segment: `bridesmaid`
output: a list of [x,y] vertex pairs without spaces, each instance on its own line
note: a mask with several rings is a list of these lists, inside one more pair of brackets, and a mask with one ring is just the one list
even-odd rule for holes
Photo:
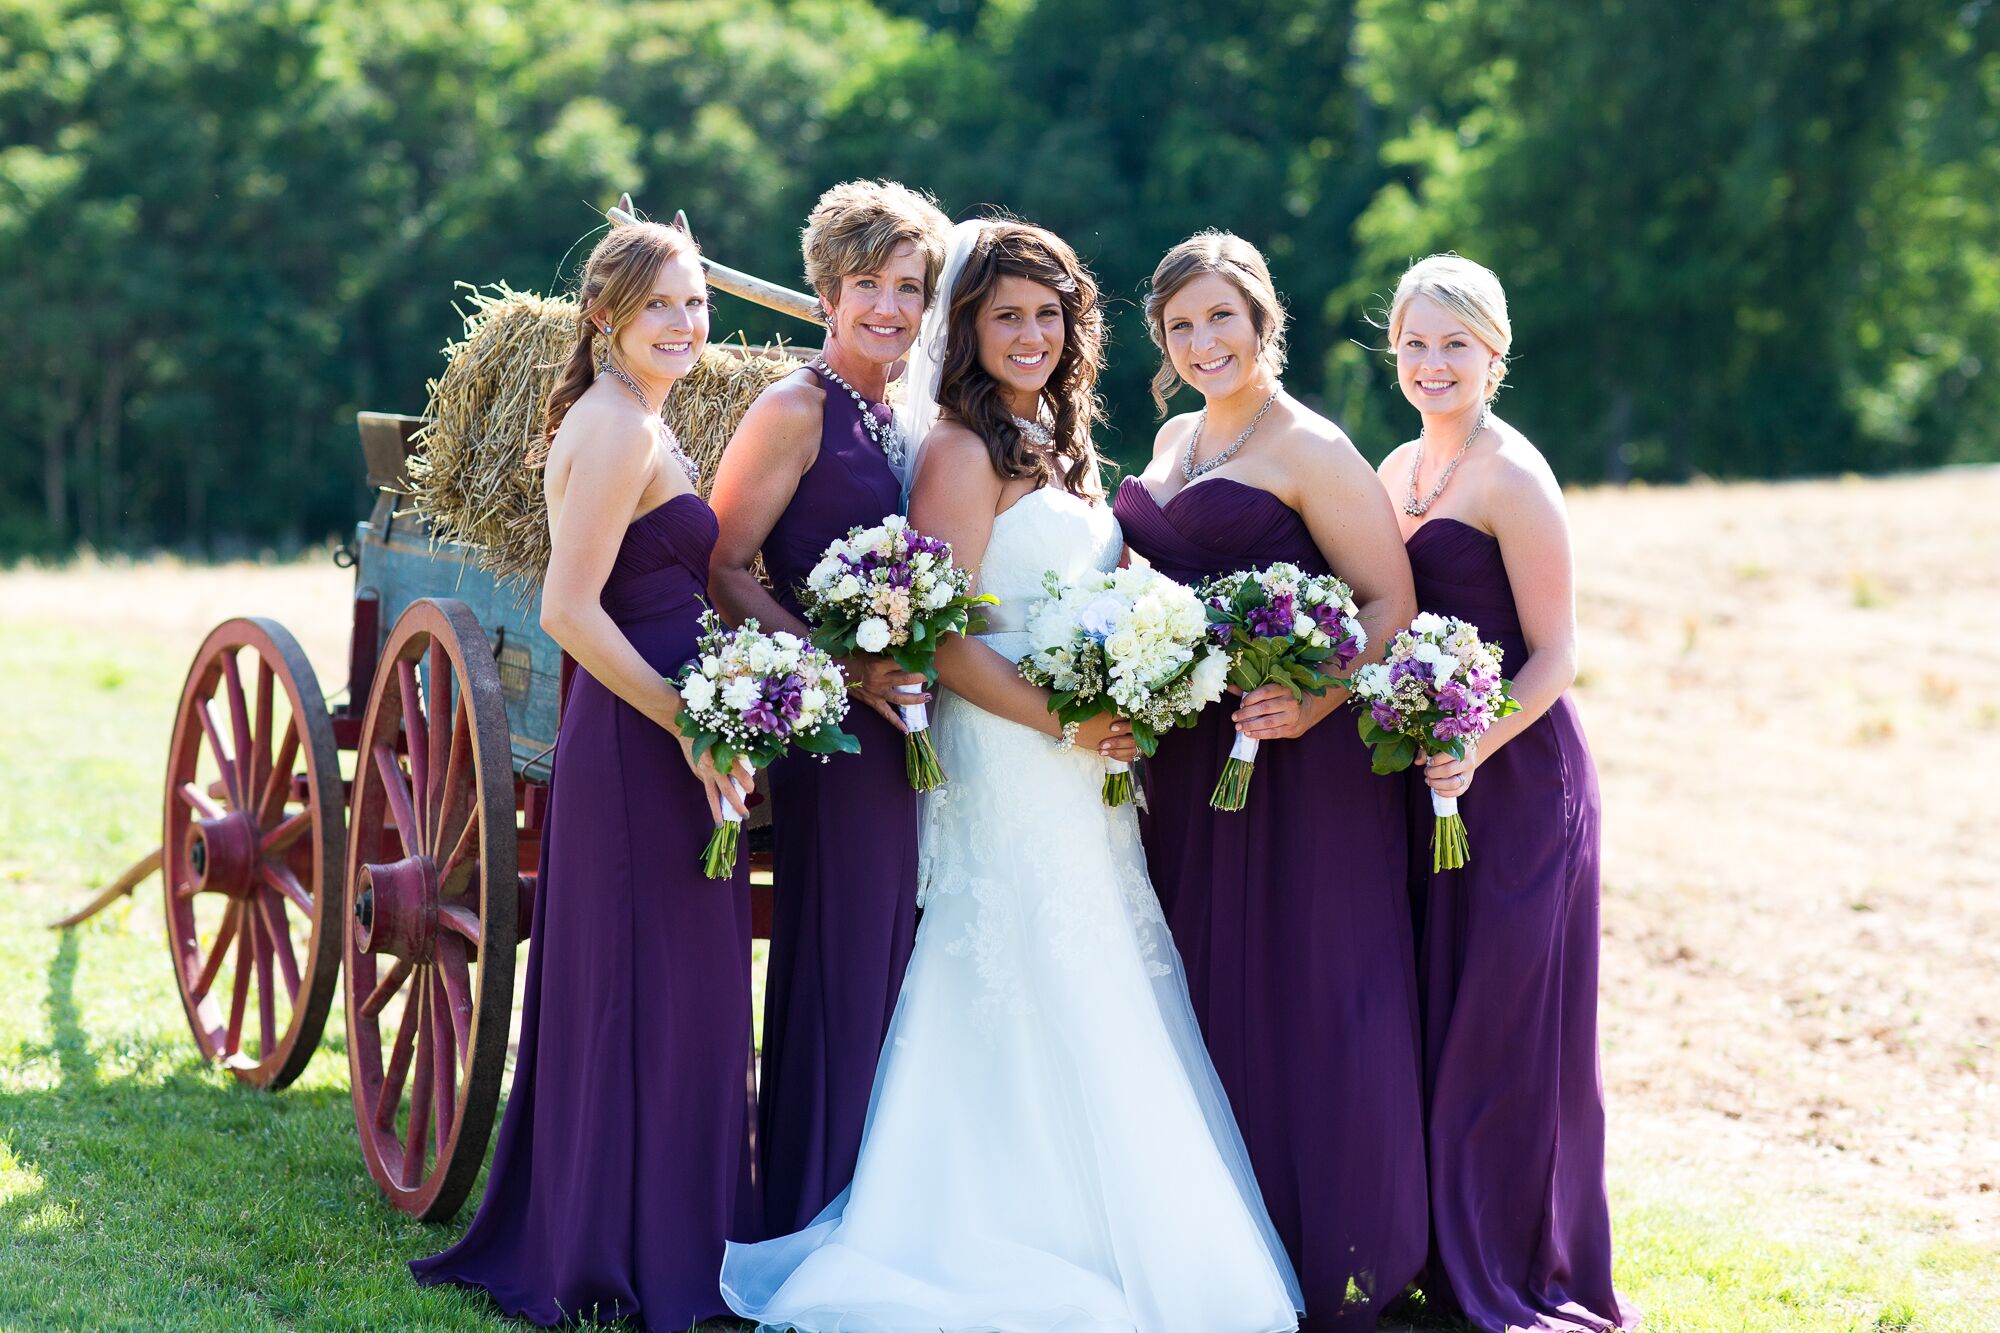
[[[1403,784],[1377,777],[1337,691],[1299,701],[1269,685],[1164,737],[1147,768],[1151,813],[1145,832],[1149,867],[1186,966],[1195,1009],[1245,1138],[1267,1205],[1301,1279],[1311,1329],[1373,1329],[1376,1312],[1414,1277],[1424,1258],[1426,1233],[1415,986],[1407,899]],[[1165,422],[1145,473],[1122,483],[1115,505],[1131,549],[1183,582],[1286,560],[1314,573],[1334,570],[1354,588],[1372,651],[1415,611],[1410,576],[1389,507],[1361,457],[1340,429],[1282,389],[1284,314],[1262,255],[1240,237],[1208,230],[1172,248],[1155,269],[1145,307],[1151,335],[1165,357],[1152,385],[1159,406],[1184,381],[1203,395],[1203,409]],[[1238,813],[1211,810],[1209,796],[1237,733],[1261,741],[1248,808]]]
[[553,546],[540,610],[542,627],[578,662],[558,734],[517,1067],[483,1201],[462,1240],[442,1254],[410,1265],[419,1282],[483,1287],[508,1314],[548,1326],[582,1317],[633,1320],[656,1329],[679,1329],[726,1312],[714,1279],[726,1239],[755,1214],[750,1175],[750,932],[746,875],[724,884],[703,878],[699,855],[724,800],[741,805],[708,758],[696,760],[674,725],[682,702],[667,677],[693,656],[715,518],[697,494],[695,470],[659,416],[666,393],[699,361],[710,328],[705,284],[693,238],[674,228],[647,222],[614,227],[595,247],[584,270],[576,345],[548,406],[544,484]]
[[[846,720],[862,751],[825,762],[803,754],[773,764],[774,906],[765,1006],[757,1140],[764,1233],[777,1236],[801,1229],[848,1183],[854,1168],[877,1061],[913,943],[917,872],[917,799],[905,775],[903,727],[892,700],[924,701],[923,678],[866,653],[844,663],[856,701]],[[720,464],[712,498],[721,528],[709,571],[716,605],[733,624],[754,616],[766,629],[806,633],[795,591],[832,540],[901,510],[906,449],[884,402],[888,381],[913,342],[936,285],[950,223],[929,199],[897,183],[854,181],[832,186],[814,207],[803,236],[806,276],[822,303],[828,335],[819,359],[768,388],[746,413]],[[751,570],[760,551],[772,584],[768,590]]]
[[1563,498],[1549,465],[1526,437],[1491,412],[1512,339],[1504,292],[1490,270],[1455,255],[1436,255],[1412,265],[1398,285],[1388,318],[1400,389],[1422,416],[1421,434],[1383,460],[1379,480],[1399,510],[1421,609],[1468,620],[1499,645],[1521,710],[1496,724],[1463,762],[1438,754],[1417,774],[1430,790],[1459,799],[1473,853],[1467,867],[1429,874],[1430,813],[1425,787],[1412,782],[1412,882],[1416,885],[1434,1244],[1426,1298],[1463,1314],[1480,1330],[1597,1330],[1636,1323],[1636,1312],[1615,1292],[1604,1170],[1605,1125],[1597,1050],[1599,802],[1594,766],[1568,689],[1577,669],[1572,560]]

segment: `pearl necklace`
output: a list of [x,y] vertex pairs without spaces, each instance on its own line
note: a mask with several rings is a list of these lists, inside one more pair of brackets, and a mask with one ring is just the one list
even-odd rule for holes
[[1197,466],[1194,461],[1206,419],[1206,406],[1198,414],[1193,433],[1183,456],[1180,467],[1185,482],[1191,482],[1228,462],[1246,442],[1282,392],[1281,388],[1275,388],[1245,428],[1228,447]]
[[1420,429],[1419,448],[1409,474],[1407,496],[1403,508],[1407,516],[1421,517],[1439,497],[1457,467],[1473,443],[1486,428],[1488,423],[1488,410],[1483,408],[1479,420],[1426,496],[1420,501],[1417,496],[1417,477],[1423,463],[1427,433],[1427,429]]
[[654,409],[644,392],[634,379],[607,357],[600,369],[619,381],[634,394],[649,413],[659,418],[664,431],[665,441],[669,454],[683,470],[692,486],[700,490],[700,468],[684,450],[671,426],[664,418],[664,399],[658,410]]
[[874,413],[876,405],[862,395],[828,365],[825,358],[821,357],[812,362],[808,368],[824,380],[829,381],[847,392],[860,410],[861,418],[872,440],[881,451],[891,467],[899,469],[905,464],[905,443],[899,430],[892,419],[886,424]]

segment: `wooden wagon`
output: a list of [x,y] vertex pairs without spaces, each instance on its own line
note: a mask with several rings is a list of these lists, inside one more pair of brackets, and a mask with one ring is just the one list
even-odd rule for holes
[[[500,1095],[510,1037],[517,949],[532,929],[540,839],[561,697],[572,664],[539,626],[539,596],[524,600],[480,569],[469,548],[435,541],[420,516],[396,510],[417,418],[364,412],[358,422],[374,507],[335,558],[355,571],[346,702],[331,708],[297,639],[274,619],[241,616],[218,625],[195,652],[175,715],[167,758],[161,846],[58,927],[82,921],[162,868],[168,952],[191,1031],[201,1053],[257,1089],[282,1090],[307,1067],[340,987],[356,1126],[368,1172],[393,1206],[423,1220],[446,1220],[462,1205],[482,1165]],[[715,288],[809,319],[811,299],[703,260]],[[753,888],[753,931],[768,938],[769,888]]]

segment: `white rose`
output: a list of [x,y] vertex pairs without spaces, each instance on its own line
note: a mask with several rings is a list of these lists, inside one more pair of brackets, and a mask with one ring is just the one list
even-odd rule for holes
[[749,645],[747,654],[749,666],[752,672],[760,676],[770,674],[775,664],[773,650],[771,644],[762,640],[756,640]]
[[701,672],[712,679],[718,677],[721,672],[721,661],[715,654],[707,654],[701,660]]
[[1412,654],[1417,662],[1434,664],[1445,656],[1435,643],[1425,640],[1421,640],[1416,643]]
[[1139,653],[1140,643],[1138,636],[1130,630],[1122,629],[1111,634],[1106,640],[1104,646],[1107,653],[1114,661],[1133,658]]
[[923,599],[923,607],[928,610],[934,610],[942,607],[950,601],[953,595],[953,591],[949,585],[943,582],[939,582],[928,590]]
[[813,686],[807,686],[801,691],[800,702],[802,710],[809,715],[815,715],[825,706],[828,697],[825,691]]
[[748,708],[758,697],[757,682],[749,676],[740,676],[731,680],[724,685],[721,691],[722,700],[730,709],[740,712]]
[[1434,613],[1424,612],[1416,616],[1410,627],[1413,632],[1421,636],[1428,636],[1443,633],[1446,628],[1446,622],[1444,618]]
[[853,573],[847,573],[842,575],[834,584],[831,595],[838,600],[848,600],[859,596],[862,590],[861,582]]
[[698,713],[707,710],[712,704],[715,692],[713,683],[704,675],[697,673],[691,673],[680,687],[684,705]]
[[920,551],[911,558],[911,565],[913,570],[919,573],[926,573],[932,570],[936,564],[936,558],[930,551]]
[[823,592],[831,586],[841,570],[841,565],[836,560],[826,559],[815,565],[808,577],[808,586],[814,590]]
[[1296,611],[1291,629],[1294,636],[1304,637],[1312,633],[1315,627],[1314,621],[1308,615]]
[[863,651],[874,653],[882,651],[890,643],[890,628],[886,620],[880,617],[871,616],[861,621],[856,632],[856,646]]

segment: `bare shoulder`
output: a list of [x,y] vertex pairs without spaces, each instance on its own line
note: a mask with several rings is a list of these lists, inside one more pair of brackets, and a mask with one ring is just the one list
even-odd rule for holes
[[739,435],[751,435],[780,444],[792,444],[804,441],[816,442],[823,422],[825,391],[802,369],[770,384],[752,403],[739,427]]
[[1488,483],[1497,497],[1513,502],[1554,499],[1560,505],[1561,488],[1553,470],[1540,450],[1519,430],[1504,422],[1495,422],[1500,447],[1491,455]]
[[1277,441],[1288,469],[1302,475],[1351,483],[1364,478],[1373,485],[1373,470],[1343,429],[1329,418],[1294,401],[1286,426]]
[[1384,481],[1406,478],[1415,458],[1419,440],[1410,440],[1395,446],[1377,466],[1376,471]]
[[1153,447],[1153,458],[1174,457],[1185,447],[1195,428],[1198,413],[1183,413],[1167,418],[1157,429]]
[[619,475],[642,469],[652,457],[657,438],[647,419],[636,408],[602,395],[586,393],[567,411],[551,445],[551,465],[572,473],[580,466]]
[[996,491],[1003,482],[993,468],[991,455],[984,440],[971,428],[955,420],[943,419],[927,434],[923,447],[921,469],[926,476],[947,479],[955,487],[989,481]]

